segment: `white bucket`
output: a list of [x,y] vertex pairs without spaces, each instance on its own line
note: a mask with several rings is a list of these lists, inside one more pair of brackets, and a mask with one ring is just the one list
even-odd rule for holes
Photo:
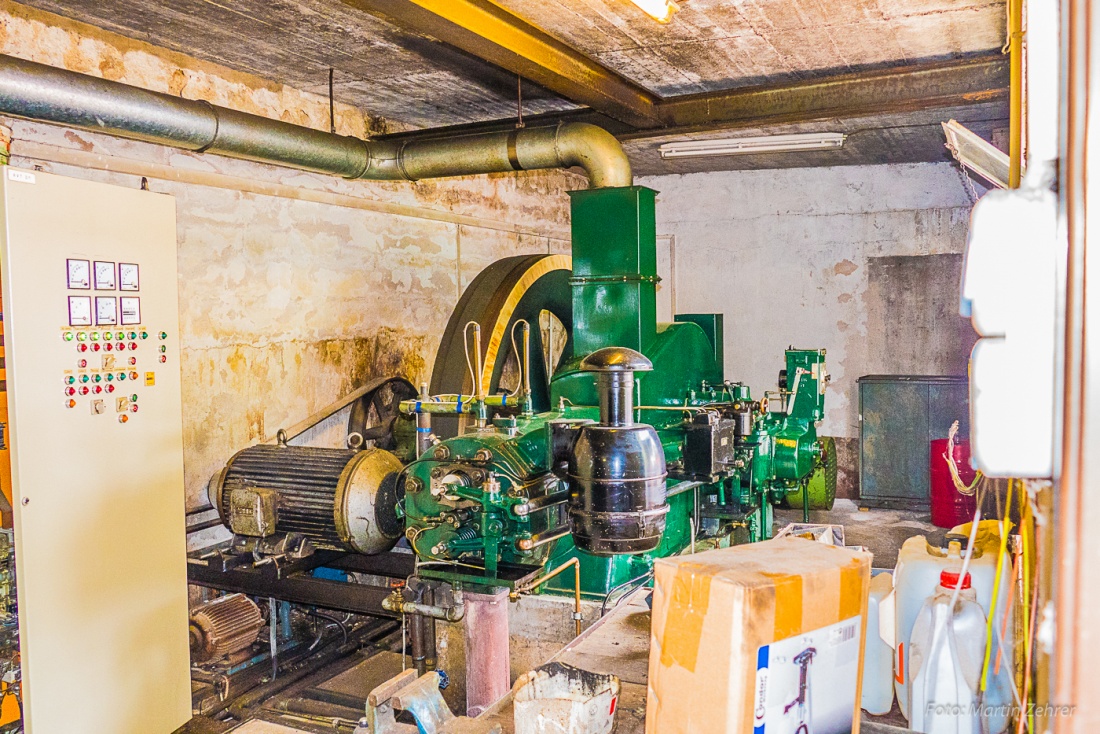
[[515,734],[608,734],[612,731],[621,682],[615,675],[593,673],[560,663],[549,663],[520,676],[513,688]]

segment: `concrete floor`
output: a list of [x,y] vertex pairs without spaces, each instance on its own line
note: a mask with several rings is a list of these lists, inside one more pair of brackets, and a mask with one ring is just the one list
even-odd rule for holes
[[[639,592],[579,639],[564,646],[553,657],[585,669],[617,673],[624,681],[623,704],[616,734],[631,734],[644,730],[645,704],[645,683],[647,678],[649,613],[644,601],[645,592]],[[864,546],[874,554],[874,568],[893,569],[901,543],[915,535],[924,535],[936,544],[947,530],[932,526],[928,513],[879,509],[863,510],[850,500],[838,500],[830,512],[811,512],[810,522],[843,525],[847,544]],[[400,670],[399,655],[383,653],[344,671],[318,687],[364,698],[370,688]],[[303,732],[314,734],[322,729],[314,724],[293,722],[295,729],[262,721],[251,721],[232,731],[241,734],[285,734]],[[863,716],[862,731],[868,734],[903,734],[905,721],[896,710],[884,717]],[[511,710],[506,702],[502,707],[488,713],[484,718],[504,725],[504,732],[511,731]],[[801,510],[777,510],[776,527],[802,522]]]
[[[874,555],[873,567],[877,569],[891,569],[895,566],[899,549],[905,540],[915,535],[926,535],[934,546],[941,540],[946,531],[931,524],[930,515],[925,512],[898,510],[860,508],[852,500],[838,499],[831,511],[810,511],[810,523],[837,524],[844,526],[846,544],[851,545],[863,545]],[[789,523],[802,523],[802,510],[779,509],[775,512],[777,528],[781,528]]]

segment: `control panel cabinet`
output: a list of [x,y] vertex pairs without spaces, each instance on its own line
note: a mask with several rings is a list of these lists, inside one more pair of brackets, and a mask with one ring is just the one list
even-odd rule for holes
[[16,574],[24,723],[27,734],[168,734],[189,720],[191,711],[189,674],[175,199],[162,194],[6,167],[0,169],[0,255],[14,509]]

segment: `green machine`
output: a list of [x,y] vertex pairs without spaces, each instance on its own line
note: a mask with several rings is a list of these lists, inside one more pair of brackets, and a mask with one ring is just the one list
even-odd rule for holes
[[[723,378],[722,315],[677,315],[673,323],[656,323],[655,191],[635,186],[572,192],[572,261],[561,255],[520,256],[494,263],[469,285],[450,320],[436,359],[431,386],[400,402],[401,413],[417,420],[415,457],[400,474],[398,510],[422,577],[467,586],[524,587],[545,571],[579,559],[580,593],[598,599],[647,575],[654,559],[696,548],[767,539],[772,533],[774,507],[792,498],[805,509],[831,506],[835,485],[835,448],[817,435],[827,380],[824,349],[787,350],[776,390],[754,400],[747,386]],[[573,592],[573,574],[557,574],[545,588]]]

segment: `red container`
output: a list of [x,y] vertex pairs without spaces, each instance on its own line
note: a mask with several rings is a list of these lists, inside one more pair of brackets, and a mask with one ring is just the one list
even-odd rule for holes
[[[931,440],[930,465],[931,499],[931,519],[936,526],[948,528],[972,521],[976,510],[976,495],[962,495],[955,487],[946,457],[948,439]],[[971,468],[969,440],[962,439],[955,442],[954,449],[954,458],[961,480],[969,487],[976,477],[976,470]]]

